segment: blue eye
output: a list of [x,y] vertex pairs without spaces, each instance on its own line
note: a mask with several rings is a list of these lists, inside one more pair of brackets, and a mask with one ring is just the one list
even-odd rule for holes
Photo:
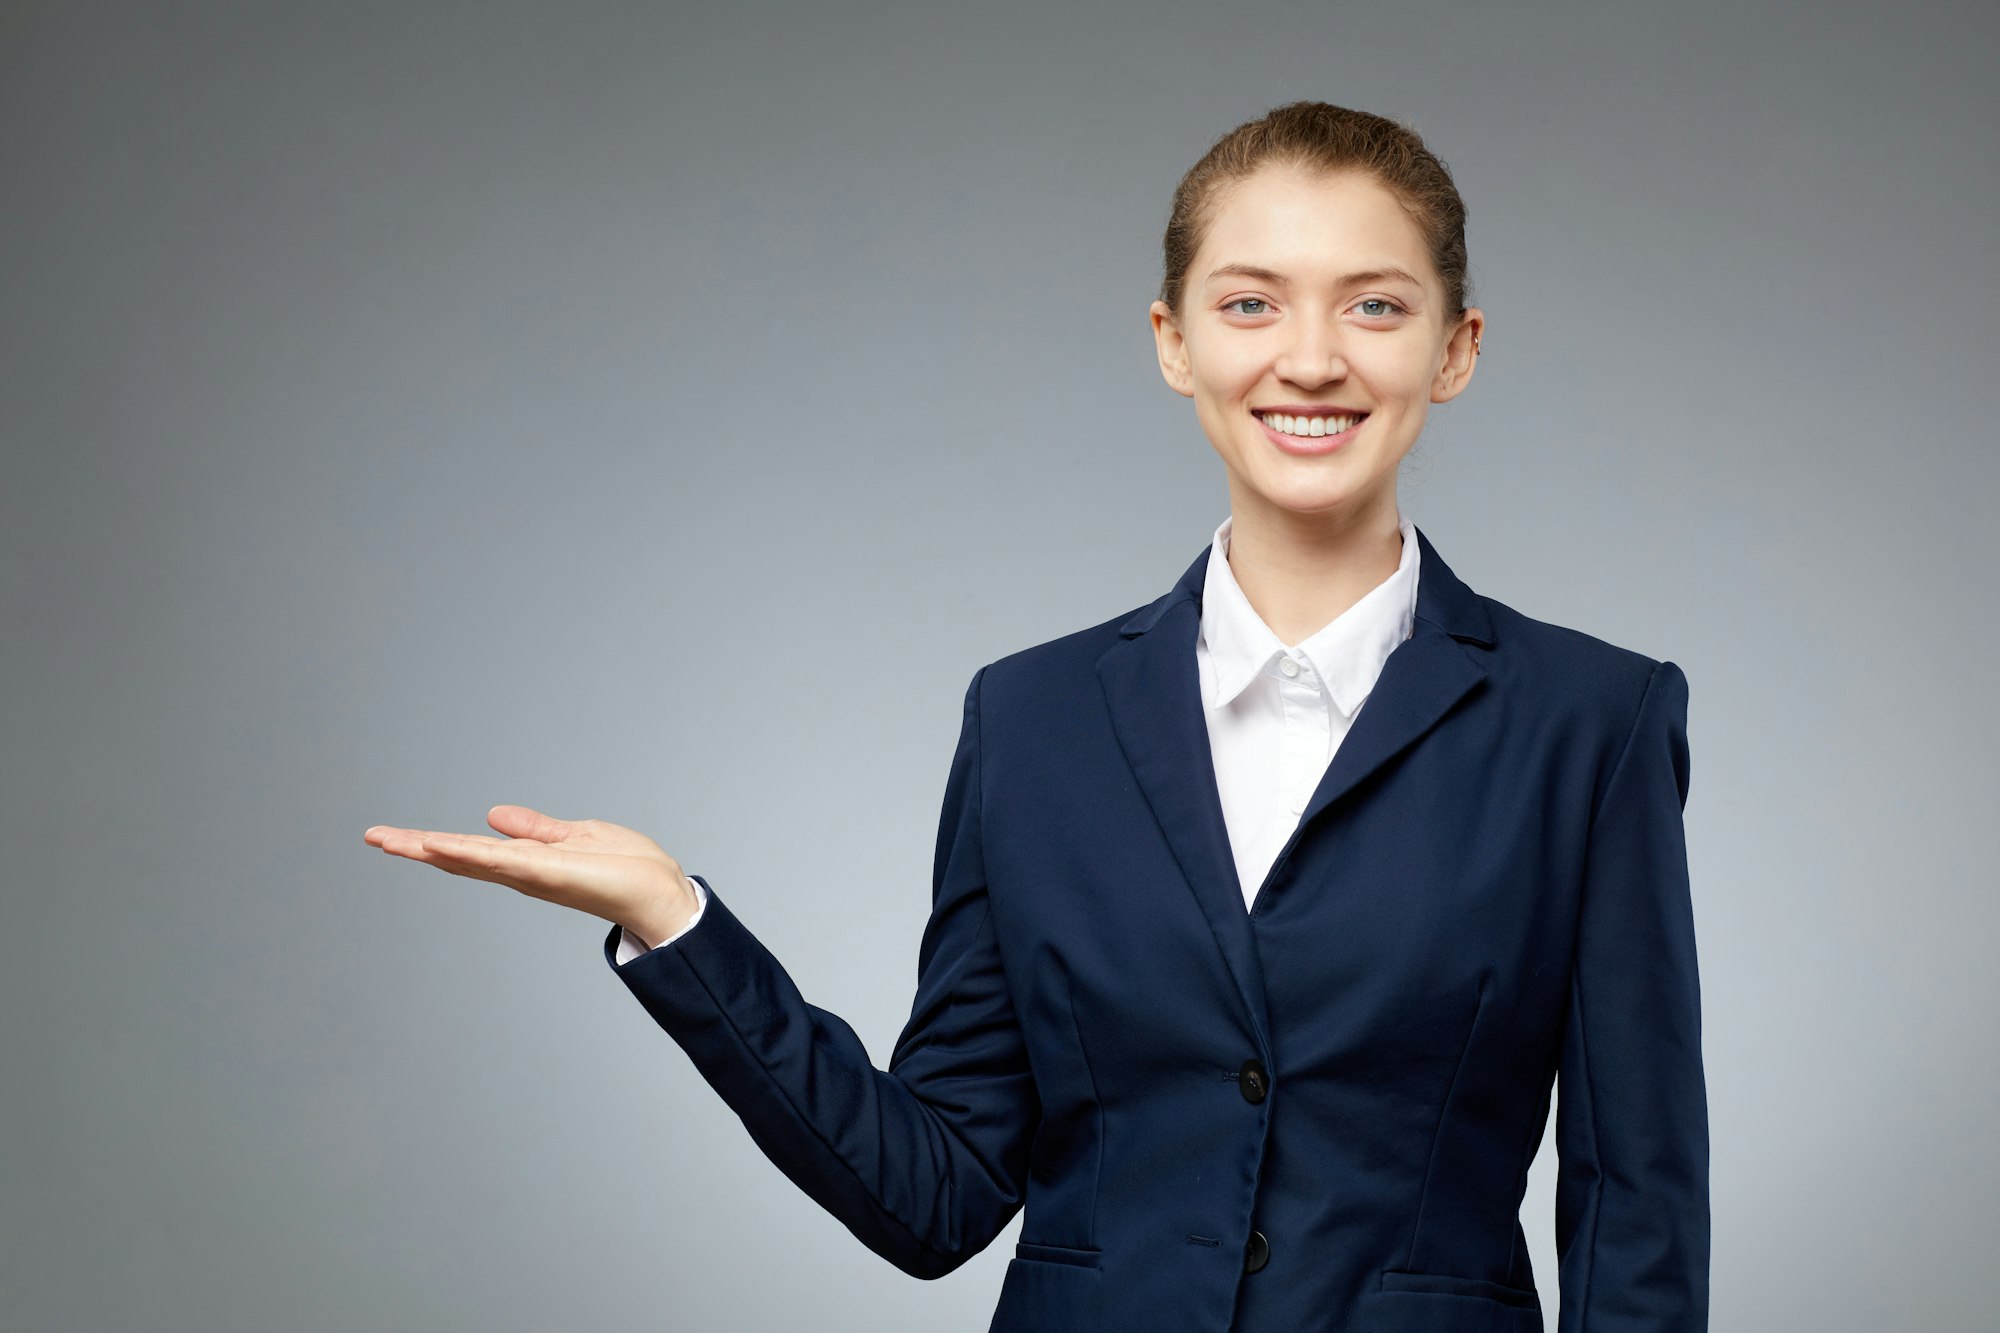
[[1360,307],[1375,306],[1387,307],[1382,312],[1364,312],[1372,314],[1386,314],[1392,311],[1404,313],[1403,308],[1392,301],[1382,298],[1367,298],[1356,304]]
[[[1256,304],[1262,306],[1268,304],[1260,298],[1239,298],[1222,307],[1226,310],[1230,308],[1247,304]],[[1245,311],[1244,314],[1258,313]]]

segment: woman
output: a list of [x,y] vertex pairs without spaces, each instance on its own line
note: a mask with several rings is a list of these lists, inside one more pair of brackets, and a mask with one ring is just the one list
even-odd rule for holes
[[606,960],[789,1176],[877,1252],[919,1277],[951,1272],[1027,1209],[993,1330],[1540,1330],[1544,1324],[1517,1211],[1558,1085],[1560,1327],[1571,1332],[1705,1329],[1708,1249],[1707,1140],[1694,938],[1681,816],[1687,792],[1686,679],[1678,667],[1521,614],[1466,587],[1397,507],[1396,472],[1435,403],[1458,396],[1475,368],[1484,314],[1465,304],[1464,210],[1447,170],[1407,128],[1355,110],[1296,102],[1224,135],[1180,183],[1165,240],[1165,282],[1151,313],[1162,374],[1194,407],[1229,476],[1230,515],[1171,591],[1145,607],[990,663],[973,676],[947,785],[914,1009],[884,1072],[842,1020],[810,1005],[713,886],[632,829],[497,806],[492,839],[377,826],[365,836],[385,851],[571,906],[611,921]]

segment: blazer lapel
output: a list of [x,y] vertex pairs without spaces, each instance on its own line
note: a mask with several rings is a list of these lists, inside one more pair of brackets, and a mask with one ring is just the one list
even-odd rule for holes
[[[1202,592],[1210,548],[1204,548],[1170,591],[1120,625],[1120,639],[1096,661],[1116,737],[1205,917],[1269,1055],[1269,1018],[1255,941],[1242,895],[1217,788],[1196,659]],[[1492,646],[1492,621],[1483,603],[1444,563],[1418,528],[1420,559],[1413,635],[1395,649],[1270,871],[1275,875],[1315,819],[1430,729],[1456,702],[1485,678],[1485,666],[1462,642]]]
[[1196,653],[1202,583],[1209,551],[1205,547],[1171,591],[1120,626],[1121,638],[1096,661],[1115,733],[1143,793],[1211,929],[1248,1010],[1264,1057],[1271,1058],[1264,986],[1220,802],[1200,688]]
[[1412,634],[1392,652],[1302,814],[1298,828],[1274,862],[1273,871],[1281,867],[1303,829],[1331,805],[1426,733],[1462,696],[1484,680],[1487,671],[1481,655],[1464,648],[1466,641],[1490,648],[1494,641],[1491,618],[1483,602],[1444,564],[1420,529],[1416,529],[1419,546],[1418,594]]

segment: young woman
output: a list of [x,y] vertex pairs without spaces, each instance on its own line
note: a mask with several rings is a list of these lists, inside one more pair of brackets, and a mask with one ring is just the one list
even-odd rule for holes
[[946,789],[913,1012],[884,1071],[840,1018],[811,1005],[714,886],[633,830],[500,805],[488,816],[500,839],[377,826],[365,837],[385,851],[573,907],[612,922],[605,958],[785,1173],[878,1253],[918,1277],[951,1272],[1026,1209],[993,1330],[1366,1329],[1384,1333],[1532,1333],[1544,1323],[1518,1215],[1526,1175],[1558,1087],[1560,1328],[1575,1333],[1705,1329],[1708,1257],[1707,1134],[1696,958],[1682,819],[1688,784],[1687,683],[1679,667],[1525,616],[1461,582],[1396,504],[1397,470],[1435,404],[1471,381],[1485,320],[1466,300],[1464,210],[1447,170],[1407,128],[1362,112],[1306,101],[1277,109],[1219,139],[1176,191],[1153,322],[1162,375],[1194,408],[1228,475],[1230,514],[1171,590],[1146,606],[987,664],[972,677]]

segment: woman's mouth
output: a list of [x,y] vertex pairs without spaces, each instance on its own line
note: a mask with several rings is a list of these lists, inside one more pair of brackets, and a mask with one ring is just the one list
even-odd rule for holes
[[1253,413],[1272,442],[1288,453],[1312,455],[1324,454],[1337,449],[1352,439],[1360,423],[1366,419],[1367,413],[1356,412],[1313,414],[1292,414],[1259,411]]

